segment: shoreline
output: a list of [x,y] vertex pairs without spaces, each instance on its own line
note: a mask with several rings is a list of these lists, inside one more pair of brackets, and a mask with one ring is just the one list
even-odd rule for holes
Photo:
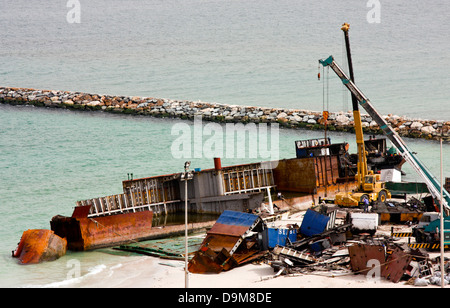
[[[37,107],[60,108],[72,110],[91,111],[101,111],[113,113],[148,116],[162,118],[176,118],[190,120],[200,116],[202,120],[221,123],[277,123],[284,128],[300,128],[312,130],[325,130],[325,122],[321,112],[298,109],[293,109],[247,106],[212,103],[198,101],[176,100],[148,97],[103,95],[80,92],[35,89],[31,88],[0,87],[0,103],[12,105],[32,105]],[[440,129],[437,125],[442,125],[443,130],[450,131],[450,121],[416,119],[390,114],[383,117],[401,137],[418,138],[429,140],[439,140]],[[330,112],[326,127],[328,131],[332,131],[354,133],[352,112]],[[382,135],[384,131],[366,114],[361,114],[363,130],[365,134],[374,135]],[[449,141],[450,136],[444,136],[442,140]]]
[[[363,275],[358,275],[336,271],[306,274],[293,274],[276,277],[273,269],[270,265],[258,263],[250,263],[219,274],[197,274],[189,273],[189,288],[200,289],[207,293],[219,289],[227,290],[232,288],[247,289],[251,288],[260,291],[273,289],[310,288],[418,288],[404,282],[394,283],[384,278],[374,281],[369,280]],[[78,280],[56,283],[45,287],[70,288],[96,288],[104,286],[104,279],[109,278],[109,287],[116,288],[142,288],[169,289],[181,289],[185,287],[184,261],[163,260],[148,256],[136,256],[127,260],[122,258],[119,263],[112,266],[101,268],[102,272],[97,275],[89,275]]]
[[[352,271],[337,268],[326,271],[322,270],[283,275],[277,275],[275,270],[266,261],[256,261],[241,265],[230,270],[221,272],[217,274],[198,274],[188,273],[189,287],[206,293],[238,288],[244,290],[253,289],[257,292],[279,292],[274,289],[327,288],[388,288],[392,289],[405,288],[418,288],[406,279],[398,282],[393,282],[383,276],[375,279],[370,275],[358,274]],[[117,257],[117,261],[99,265],[89,273],[76,279],[49,284],[43,287],[72,288],[95,288],[104,286],[104,281],[108,279],[108,287],[117,288],[135,288],[172,289],[176,294],[178,291],[187,292],[193,291],[184,289],[185,283],[184,261],[160,258],[149,256],[131,254]],[[378,226],[377,231],[379,235],[389,234],[392,224]],[[298,215],[294,214],[286,220],[277,221],[277,225],[283,225],[288,222],[294,222],[298,220]],[[406,225],[396,225],[396,229],[409,233],[410,227]],[[408,239],[402,238],[397,243],[405,243]],[[429,284],[428,288],[438,288],[438,286]],[[438,253],[434,252],[429,255],[435,258]]]

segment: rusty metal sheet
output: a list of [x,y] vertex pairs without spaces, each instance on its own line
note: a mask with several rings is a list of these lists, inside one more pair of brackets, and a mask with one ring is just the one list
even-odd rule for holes
[[211,234],[219,234],[231,236],[241,236],[247,231],[260,219],[258,215],[247,213],[239,212],[235,211],[225,210],[219,217],[213,227],[206,233]]
[[361,274],[366,274],[371,268],[367,266],[369,260],[377,259],[382,265],[385,261],[385,251],[383,246],[379,245],[357,244],[348,247],[349,254],[350,258],[350,262],[352,271]]
[[293,159],[284,159],[279,161],[277,167],[273,171],[275,181],[278,190],[283,191],[301,192],[308,193],[313,193],[316,188],[316,179],[314,162],[313,158],[295,158]]
[[252,250],[248,250],[240,251],[231,256],[224,247],[219,253],[217,253],[207,247],[202,247],[194,256],[189,262],[188,267],[189,272],[194,273],[202,274],[209,273],[219,273],[223,271],[226,271],[245,263],[250,262],[265,255],[268,252],[264,251]]
[[405,272],[412,259],[412,256],[404,251],[398,247],[395,247],[392,251],[387,257],[386,264],[382,266],[381,276],[395,283],[399,282],[399,281]]
[[216,222],[212,228],[206,233],[208,234],[212,234],[228,236],[235,236],[233,237],[239,236],[243,234],[250,229],[249,228],[248,226],[238,226],[218,223]]
[[72,218],[86,218],[88,215],[90,211],[91,207],[91,205],[87,205],[83,206],[76,206],[74,209],[72,216]]
[[381,265],[381,276],[395,283],[399,282],[411,261],[412,257],[411,255],[403,251],[401,248],[397,247],[389,250],[387,257],[383,246],[379,245],[358,244],[348,247],[352,271],[362,274],[366,274],[371,268],[367,268],[368,261],[374,259],[378,260]]
[[227,210],[220,215],[216,222],[208,232],[201,246],[206,246],[212,250],[218,252],[224,248],[230,251],[248,231],[249,231],[262,219],[257,215],[246,213]]
[[201,274],[208,273],[220,273],[223,269],[223,265],[222,267],[224,261],[218,261],[222,257],[217,258],[217,253],[207,247],[203,247],[196,252],[194,256],[190,261],[188,265],[188,271],[192,273],[197,273]]
[[260,217],[256,215],[247,213],[231,211],[224,211],[213,226],[208,232],[200,248],[190,262],[188,268],[190,272],[197,273],[217,273],[228,270],[238,265],[251,259],[260,251],[254,248],[254,243],[244,238],[246,234],[262,221]]
[[318,156],[314,157],[314,161],[316,178],[316,184],[318,187],[321,186],[330,185],[336,183],[336,179],[339,178],[339,172],[338,166],[339,164],[337,155],[329,155],[325,156]]
[[206,246],[214,251],[219,251],[223,248],[225,248],[229,251],[231,250],[240,238],[241,237],[235,236],[222,235],[212,234],[208,234],[205,238],[202,244],[202,246]]
[[119,245],[135,240],[141,240],[149,237],[152,233],[161,230],[152,228],[152,223],[153,211],[142,211],[134,213],[127,213],[116,215],[103,216],[92,218],[77,218],[61,216],[58,215],[53,217],[50,223],[52,231],[59,236],[67,239],[68,245],[68,249],[78,251],[88,250]]

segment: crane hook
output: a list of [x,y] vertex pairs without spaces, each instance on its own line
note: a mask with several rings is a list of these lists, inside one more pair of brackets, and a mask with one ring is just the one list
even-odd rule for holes
[[318,68],[318,74],[317,76],[318,78],[319,81],[321,76],[320,73],[320,63],[319,61]]

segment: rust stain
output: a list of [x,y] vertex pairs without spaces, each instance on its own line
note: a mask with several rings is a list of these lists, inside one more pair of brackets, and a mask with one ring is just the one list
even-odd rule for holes
[[395,283],[399,282],[401,278],[407,269],[408,266],[412,259],[412,255],[408,254],[398,247],[395,247],[388,256],[386,260],[386,264],[382,268],[381,275],[387,279]]
[[138,240],[146,237],[151,233],[153,212],[149,211],[145,211],[133,213],[128,213],[117,215],[113,215],[89,218],[81,214],[88,214],[84,211],[74,211],[73,217],[56,216],[51,219],[51,228],[57,234],[62,237],[66,237],[68,241],[68,248],[71,250],[80,251],[116,245],[126,243],[132,240]]
[[247,237],[248,231],[252,230],[258,225],[263,223],[261,219],[256,215],[229,211],[224,211],[214,225],[208,232],[199,249],[189,263],[188,270],[193,273],[218,273],[225,271],[256,258],[266,252],[261,252],[258,246],[257,239],[251,236]]
[[368,261],[373,259],[378,260],[382,265],[385,261],[385,254],[384,247],[380,245],[375,245],[357,244],[348,247],[349,254],[350,258],[350,262],[352,271],[361,274],[367,274],[371,268],[367,267]]
[[31,229],[23,232],[22,236],[17,248],[13,253],[13,257],[17,257],[21,264],[33,264],[45,261],[51,261],[57,259],[66,253],[67,245],[67,240],[56,235],[53,231],[44,229]]

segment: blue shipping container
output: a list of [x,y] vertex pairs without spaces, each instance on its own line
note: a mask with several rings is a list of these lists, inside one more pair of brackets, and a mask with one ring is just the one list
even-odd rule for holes
[[268,244],[269,248],[274,248],[276,245],[285,246],[288,237],[291,242],[295,242],[297,238],[297,229],[277,228],[269,228],[267,229],[268,233]]

